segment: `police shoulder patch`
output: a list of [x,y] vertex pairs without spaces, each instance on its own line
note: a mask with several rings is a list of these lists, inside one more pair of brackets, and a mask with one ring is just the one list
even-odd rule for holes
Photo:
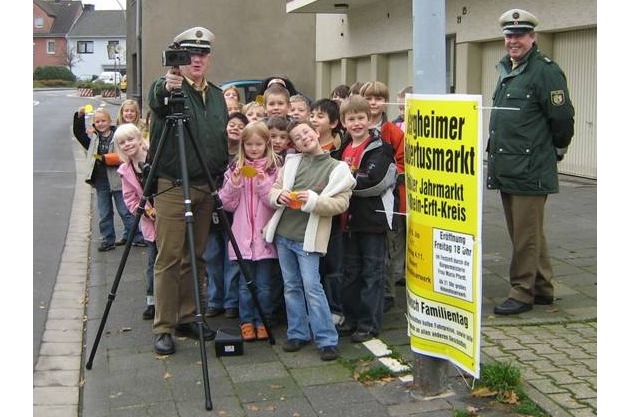
[[551,102],[554,106],[562,106],[565,102],[565,94],[564,90],[555,90],[550,92],[550,96]]

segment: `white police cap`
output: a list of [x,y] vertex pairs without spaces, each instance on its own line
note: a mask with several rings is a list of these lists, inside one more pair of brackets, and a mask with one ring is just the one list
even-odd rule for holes
[[212,44],[215,38],[213,33],[207,29],[202,27],[192,27],[181,33],[173,39],[173,43],[177,45],[181,48],[196,50],[200,52],[210,53]]
[[516,34],[525,33],[533,30],[537,26],[539,21],[534,15],[527,11],[520,9],[511,9],[502,14],[499,20],[500,26],[502,27],[504,34]]

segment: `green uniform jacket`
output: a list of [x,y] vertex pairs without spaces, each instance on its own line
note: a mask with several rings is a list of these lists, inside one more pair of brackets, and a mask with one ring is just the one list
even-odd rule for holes
[[511,71],[511,59],[506,55],[497,66],[500,75],[493,97],[493,107],[500,107],[509,109],[492,109],[489,125],[487,188],[519,195],[539,195],[559,192],[556,148],[564,148],[569,145],[574,133],[574,109],[570,100],[565,75],[558,65],[538,51],[535,42],[521,65]]
[[[204,103],[202,95],[185,81],[182,86],[182,92],[184,96],[184,105],[183,114],[186,121],[183,125],[187,170],[190,185],[199,185],[208,184],[207,178],[192,144],[190,140],[194,141],[197,145],[201,159],[206,165],[210,174],[214,180],[221,179],[228,163],[227,140],[226,128],[228,113],[222,90],[209,82]],[[152,111],[150,130],[150,157],[153,162],[161,137],[164,143],[155,168],[156,178],[181,179],[181,174],[178,144],[178,118],[171,118],[172,122],[167,122],[167,117],[173,114],[171,109],[165,102],[165,98],[169,98],[170,94],[165,87],[165,77],[160,77],[152,84],[148,94],[149,104]],[[176,111],[181,111],[179,104]]]

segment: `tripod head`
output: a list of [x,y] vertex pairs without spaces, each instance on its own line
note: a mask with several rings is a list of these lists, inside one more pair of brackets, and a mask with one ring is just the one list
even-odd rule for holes
[[185,95],[181,89],[175,89],[170,92],[170,96],[167,99],[167,103],[169,107],[169,111],[171,115],[184,115],[185,108]]

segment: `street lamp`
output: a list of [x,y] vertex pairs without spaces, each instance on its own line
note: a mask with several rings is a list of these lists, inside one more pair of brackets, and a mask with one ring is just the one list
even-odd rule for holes
[[[115,94],[116,98],[120,97],[119,96],[119,80],[117,79],[118,71],[118,62],[120,58],[119,54],[117,50],[114,56],[114,74]],[[119,47],[115,48],[118,49],[118,48]]]

